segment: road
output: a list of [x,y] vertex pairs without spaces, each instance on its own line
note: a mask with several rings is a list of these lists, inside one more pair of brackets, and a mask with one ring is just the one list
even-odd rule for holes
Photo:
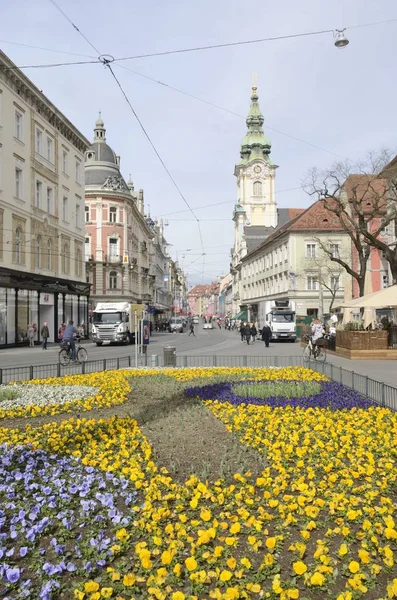
[[[225,357],[230,356],[261,356],[278,357],[280,364],[287,364],[288,357],[297,357],[302,355],[302,348],[299,343],[273,342],[267,350],[261,341],[257,341],[253,344],[241,344],[239,335],[237,331],[230,332],[223,329],[203,330],[201,325],[197,325],[195,329],[195,338],[187,333],[154,333],[148,348],[149,364],[151,355],[162,355],[164,346],[172,346],[176,348],[177,355],[197,357],[193,364],[200,365],[200,357],[209,356]],[[4,349],[0,350],[0,368],[31,365],[46,365],[58,363],[59,345],[53,344],[48,346],[48,350],[44,351],[39,346],[32,349],[27,347]],[[397,387],[397,371],[393,361],[353,361],[329,355],[327,360],[337,366],[341,366],[345,368]],[[134,346],[116,346],[104,345],[100,348],[88,341],[83,343],[88,353],[88,360],[94,360],[134,355]],[[202,364],[212,364],[212,359],[209,363],[202,358]]]

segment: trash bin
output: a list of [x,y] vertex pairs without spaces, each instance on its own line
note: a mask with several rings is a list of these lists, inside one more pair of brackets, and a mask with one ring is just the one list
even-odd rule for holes
[[388,346],[392,348],[396,348],[397,346],[397,325],[391,325],[388,332]]
[[336,351],[336,335],[331,335],[328,340],[328,349],[332,351]]
[[164,359],[164,366],[167,367],[176,367],[176,348],[171,346],[167,346],[163,349],[164,355],[163,353]]

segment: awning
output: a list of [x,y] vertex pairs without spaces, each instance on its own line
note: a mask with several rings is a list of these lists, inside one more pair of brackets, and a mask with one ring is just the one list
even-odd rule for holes
[[339,304],[338,307],[350,309],[355,308],[359,310],[361,308],[381,308],[397,306],[397,285],[394,285],[379,291],[374,292],[353,300]]
[[236,315],[231,318],[234,320],[241,320],[246,321],[247,319],[247,311],[245,310],[243,310]]

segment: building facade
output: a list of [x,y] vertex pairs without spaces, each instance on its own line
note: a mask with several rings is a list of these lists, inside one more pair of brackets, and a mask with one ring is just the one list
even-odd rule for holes
[[343,257],[347,262],[351,261],[351,247],[350,238],[343,229],[336,215],[326,210],[320,200],[276,230],[258,247],[242,259],[242,307],[247,313],[247,318],[251,321],[257,321],[262,328],[273,302],[277,300],[288,300],[299,317],[309,316],[314,317],[329,312],[331,304],[337,304],[344,299],[345,270],[336,263],[332,262],[321,248],[327,247],[336,255]]
[[263,128],[264,118],[260,109],[257,88],[252,88],[250,109],[246,120],[247,132],[241,144],[240,153],[240,160],[235,166],[234,174],[236,178],[237,188],[237,202],[233,211],[234,233],[234,243],[231,252],[232,296],[232,311],[234,315],[240,312],[243,303],[241,269],[243,258],[258,246],[279,227],[283,225],[301,211],[300,209],[277,208],[275,185],[275,179],[277,166],[271,161],[271,142],[265,135]]
[[106,142],[106,129],[100,115],[94,128],[94,140],[85,153],[85,258],[89,280],[92,286],[91,295],[90,310],[94,309],[97,302],[120,301],[148,304],[152,303],[152,293],[155,276],[150,273],[150,247],[154,234],[144,215],[144,197],[143,190],[135,191],[131,180],[126,183],[120,171],[120,159]]
[[219,310],[219,291],[220,287],[218,282],[214,282],[210,284],[203,284],[194,286],[187,294],[188,298],[189,311],[192,315],[207,316],[218,316]]
[[0,346],[26,343],[28,324],[34,325],[36,343],[40,340],[40,331],[44,322],[48,323],[50,335],[49,341],[56,341],[58,329],[62,322],[72,319],[77,323],[87,324],[89,287],[86,282],[84,254],[84,155],[89,143],[77,129],[23,73],[0,51],[0,326]]

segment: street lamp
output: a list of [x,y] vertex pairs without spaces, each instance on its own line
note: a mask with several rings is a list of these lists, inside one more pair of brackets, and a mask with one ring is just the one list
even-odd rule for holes
[[334,32],[334,38],[336,38],[334,44],[337,48],[342,48],[346,47],[349,43],[349,40],[344,36],[345,29],[341,30],[336,29]]

